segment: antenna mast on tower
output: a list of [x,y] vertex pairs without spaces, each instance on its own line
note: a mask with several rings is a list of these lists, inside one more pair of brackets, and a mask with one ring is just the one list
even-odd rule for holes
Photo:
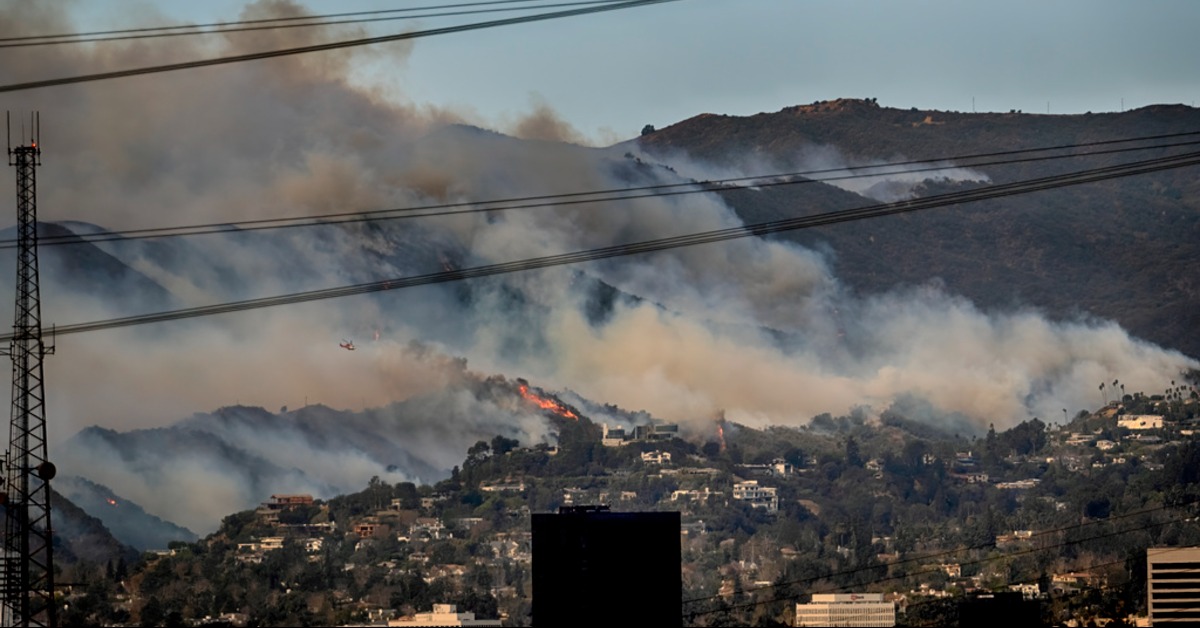
[[23,132],[20,145],[12,147],[11,120],[8,125],[8,145],[9,165],[16,167],[17,219],[16,301],[11,344],[0,352],[11,356],[13,363],[12,405],[9,448],[5,454],[4,483],[0,491],[0,499],[5,511],[3,554],[0,558],[1,621],[4,626],[56,626],[54,601],[50,483],[57,471],[47,457],[43,358],[54,351],[42,341],[37,249],[36,187],[35,168],[40,165],[40,116],[35,112],[30,119],[30,139],[26,146]]

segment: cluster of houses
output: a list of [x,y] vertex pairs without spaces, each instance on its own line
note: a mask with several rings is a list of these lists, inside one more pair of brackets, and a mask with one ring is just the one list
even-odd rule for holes
[[[256,511],[259,521],[287,534],[266,536],[238,544],[236,557],[240,561],[250,563],[260,563],[266,553],[284,548],[286,538],[302,545],[306,553],[312,555],[309,560],[316,560],[316,554],[320,552],[324,544],[324,536],[334,531],[335,527],[332,522],[304,523],[285,523],[280,521],[280,514],[299,508],[316,506],[313,497],[307,494],[277,494],[271,496],[269,501],[262,503]],[[327,511],[328,506],[322,505],[320,509]]]

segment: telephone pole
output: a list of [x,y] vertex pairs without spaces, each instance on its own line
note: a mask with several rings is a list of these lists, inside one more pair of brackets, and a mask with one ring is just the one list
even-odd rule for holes
[[9,165],[16,168],[17,218],[16,300],[11,345],[1,353],[11,356],[13,363],[12,405],[9,448],[5,453],[4,483],[0,498],[5,510],[4,540],[2,562],[2,622],[4,626],[55,626],[50,489],[49,483],[57,469],[47,458],[43,358],[54,350],[44,343],[41,324],[37,248],[36,194],[36,167],[40,165],[40,118],[35,112],[30,119],[30,140],[13,147],[9,121],[8,144]]

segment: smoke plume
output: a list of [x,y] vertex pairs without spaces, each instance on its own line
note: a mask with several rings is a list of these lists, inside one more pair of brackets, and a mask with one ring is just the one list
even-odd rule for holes
[[[935,410],[924,421],[954,414],[1001,429],[1028,418],[1097,406],[1096,383],[1118,378],[1132,390],[1157,390],[1195,362],[1180,354],[1144,343],[1104,320],[1050,321],[1034,310],[986,312],[932,284],[862,297],[843,288],[823,254],[778,241],[747,239],[498,278],[60,338],[46,366],[51,448],[72,452],[68,471],[100,482],[155,514],[203,532],[230,511],[265,500],[273,492],[354,490],[372,476],[431,481],[457,463],[473,440],[504,432],[527,444],[553,438],[540,413],[479,392],[479,380],[445,361],[466,357],[475,373],[527,378],[536,385],[687,425],[724,412],[730,421],[753,425],[804,425],[816,414],[869,406],[881,412],[898,399],[920,398]],[[511,129],[525,141],[486,130],[476,114],[415,104],[421,94],[392,95],[347,79],[360,63],[386,64],[401,76],[411,45],[399,44],[23,92],[6,96],[6,109],[41,111],[44,165],[38,172],[40,219],[65,222],[77,232],[348,212],[673,183],[680,174],[626,156],[624,148],[593,149],[548,106],[540,102]],[[45,248],[43,321],[60,324],[425,273],[737,226],[738,218],[716,195],[689,195],[339,226]],[[157,40],[13,50],[0,57],[7,83],[71,75],[361,36],[343,26],[198,42]],[[273,485],[212,465],[216,458],[180,456],[149,473],[100,439],[65,441],[88,426],[142,434],[171,425],[216,437],[257,461]],[[23,2],[0,11],[0,33],[8,36],[73,30],[60,4]],[[901,198],[928,176],[982,180],[980,174],[949,169],[939,174],[899,175],[853,191],[878,198]],[[243,18],[301,14],[295,2],[265,0],[247,5]],[[345,420],[344,409],[367,418],[327,428],[346,437],[333,441],[311,438],[320,417]],[[847,166],[832,148],[815,148],[797,164]],[[224,406],[291,409],[215,419],[207,413]],[[395,446],[383,453],[345,433],[384,434]],[[80,261],[83,250],[124,273],[119,281]],[[301,421],[292,415],[318,403],[331,411]],[[680,159],[676,171],[690,176],[703,168]],[[355,341],[357,351],[338,349],[342,339]],[[426,344],[425,353],[405,348],[414,340]]]

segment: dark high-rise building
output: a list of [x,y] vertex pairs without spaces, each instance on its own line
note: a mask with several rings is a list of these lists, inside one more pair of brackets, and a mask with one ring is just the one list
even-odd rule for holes
[[648,512],[634,513],[612,512],[605,507],[561,508],[558,514],[536,514],[532,515],[533,624],[543,626],[609,626],[630,623],[647,626],[678,626],[682,624],[680,512]]
[[1034,627],[1044,625],[1041,620],[1039,604],[1033,600],[1026,600],[1020,592],[973,593],[959,604],[959,626],[1009,628],[1018,626],[1025,627]]

